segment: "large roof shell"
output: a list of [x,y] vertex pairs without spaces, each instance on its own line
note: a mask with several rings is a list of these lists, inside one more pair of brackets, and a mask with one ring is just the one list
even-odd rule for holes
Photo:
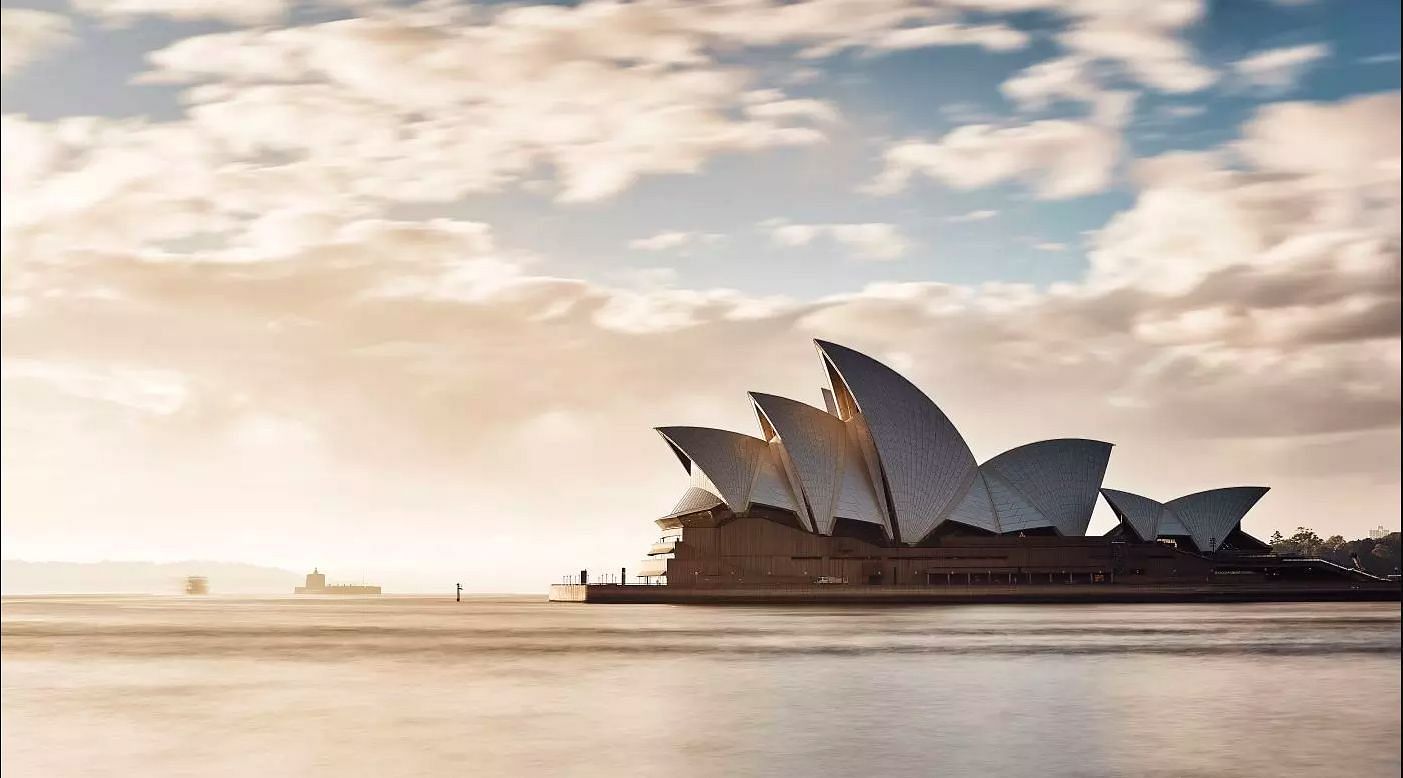
[[768,452],[759,456],[756,473],[746,507],[756,504],[780,508],[800,513],[799,499],[791,487],[790,478],[786,475],[781,459],[784,452],[778,440],[768,442]]
[[911,382],[879,361],[844,346],[817,339],[816,345],[827,366],[839,412],[846,419],[859,412],[865,421],[878,456],[882,478],[900,539],[908,543],[918,542],[935,528],[944,514],[966,493],[976,474],[976,462],[965,441],[944,413]]
[[1008,450],[979,466],[982,473],[997,476],[1018,492],[1045,520],[1045,526],[1051,526],[1064,536],[1080,536],[1086,534],[1110,455],[1113,444],[1086,439],[1064,438],[1034,442]]
[[[860,412],[844,419],[848,436],[848,463],[845,467],[845,484],[840,496],[840,502],[847,503],[850,496],[866,499],[869,494],[876,505],[877,522],[883,526],[885,536],[890,540],[897,539],[896,527],[884,484],[879,455],[866,421]],[[842,517],[857,518],[844,513],[838,513]],[[865,484],[865,489],[857,488]]]
[[859,419],[844,422],[845,434],[844,463],[841,483],[834,509],[834,517],[883,526],[888,538],[894,537],[885,509],[881,492],[872,477],[873,469],[869,468],[863,448],[872,449],[872,443]]
[[820,534],[831,535],[838,517],[883,525],[882,512],[851,426],[832,414],[792,399],[752,391],[751,396],[762,430],[776,437],[771,442],[790,477],[791,485],[801,507],[801,513]]
[[762,426],[776,435],[791,466],[803,509],[815,530],[821,534],[831,534],[834,522],[834,508],[841,487],[847,436],[842,420],[822,410],[788,398],[751,391],[750,395]]

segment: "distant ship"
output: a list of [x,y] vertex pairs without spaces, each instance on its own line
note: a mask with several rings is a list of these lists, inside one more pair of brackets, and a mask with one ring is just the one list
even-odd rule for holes
[[314,568],[313,572],[306,575],[305,586],[295,587],[294,594],[322,594],[345,595],[381,595],[381,587],[377,585],[327,585],[325,574],[320,573],[318,569]]
[[208,579],[203,576],[188,576],[185,581],[184,588],[184,593],[188,595],[207,595],[209,591]]

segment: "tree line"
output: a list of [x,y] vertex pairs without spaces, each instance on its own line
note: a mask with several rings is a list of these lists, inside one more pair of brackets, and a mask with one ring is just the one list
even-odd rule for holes
[[1268,539],[1273,551],[1280,554],[1320,558],[1345,566],[1355,566],[1355,559],[1365,571],[1381,576],[1399,573],[1403,553],[1399,550],[1403,537],[1398,531],[1381,538],[1368,538],[1348,541],[1338,534],[1323,539],[1310,528],[1298,527],[1293,535],[1285,536],[1278,530]]

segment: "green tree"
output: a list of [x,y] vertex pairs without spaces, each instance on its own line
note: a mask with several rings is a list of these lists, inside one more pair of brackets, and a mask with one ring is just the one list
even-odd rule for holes
[[1323,541],[1313,530],[1305,527],[1298,527],[1296,532],[1287,540],[1292,546],[1292,552],[1308,556],[1318,553]]

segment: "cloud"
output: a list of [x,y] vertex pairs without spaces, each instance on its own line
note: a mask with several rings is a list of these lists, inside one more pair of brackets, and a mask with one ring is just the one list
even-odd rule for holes
[[1119,133],[1090,121],[1040,120],[1021,126],[968,125],[960,127],[933,141],[906,140],[892,145],[884,152],[884,171],[867,187],[872,193],[887,194],[902,190],[914,175],[923,175],[959,189],[973,189],[1017,180],[1031,187],[1040,199],[1064,199],[1098,192],[1110,185],[1122,144]]
[[793,3],[753,0],[739,3],[693,4],[664,2],[648,4],[651,8],[660,10],[672,23],[695,34],[757,47],[797,46],[800,59],[821,59],[853,48],[868,54],[940,46],[977,46],[993,51],[1007,51],[1025,47],[1029,41],[1027,34],[1001,23],[969,23],[955,18],[959,9],[952,6],[909,0],[808,0]]
[[965,25],[948,23],[896,29],[886,32],[870,40],[867,45],[872,51],[895,51],[936,46],[978,46],[994,52],[1005,52],[1021,49],[1027,46],[1030,40],[1026,33],[1003,24]]
[[0,8],[0,75],[8,75],[35,61],[51,54],[71,41],[71,23],[67,17],[54,13],[28,9]]
[[1157,4],[1148,13],[1140,6],[1111,4],[1088,4],[1077,20],[1057,36],[1063,46],[1076,54],[1109,62],[1121,67],[1129,76],[1154,89],[1177,93],[1198,91],[1212,85],[1217,79],[1217,74],[1211,69],[1196,62],[1191,47],[1178,36],[1182,30],[1198,22],[1204,15],[1204,3],[1199,0],[1176,0]]
[[1043,252],[1059,253],[1068,250],[1068,245],[1064,243],[1058,242],[1043,241],[1034,243],[1033,248]]
[[713,243],[722,239],[722,235],[711,233],[703,233],[687,231],[662,231],[646,237],[629,241],[628,246],[633,249],[645,251],[660,251],[694,245],[698,243]]
[[772,93],[773,98],[749,101],[744,111],[749,115],[757,118],[770,120],[803,119],[819,123],[829,123],[838,121],[839,117],[835,108],[828,102],[812,99],[787,99],[777,90],[766,90],[765,93],[754,92],[750,95]]
[[1395,93],[1354,98],[1336,103],[1284,103],[1265,106],[1243,126],[1240,140],[1218,153],[1170,154],[1138,164],[1137,176],[1142,186],[1134,207],[1119,214],[1097,233],[1091,253],[1093,284],[1133,285],[1166,293],[1186,293],[1213,276],[1239,267],[1261,272],[1261,288],[1238,290],[1245,296],[1263,295],[1291,276],[1284,269],[1297,268],[1302,284],[1319,284],[1324,278],[1361,284],[1354,292],[1367,301],[1377,290],[1372,284],[1397,273],[1399,245],[1399,95]]
[[1358,62],[1362,64],[1385,64],[1396,63],[1400,61],[1400,52],[1395,52],[1379,54],[1360,58]]
[[[1303,176],[1307,181],[1361,187],[1380,202],[1390,201],[1386,188],[1399,179],[1400,97],[1398,92],[1348,98],[1334,103],[1296,101],[1264,105],[1244,126],[1242,136],[1233,149],[1258,168]],[[1329,138],[1329,143],[1321,143],[1320,138]]]
[[72,6],[79,12],[113,21],[124,23],[143,16],[156,16],[182,21],[209,20],[250,25],[276,22],[287,16],[292,4],[290,0],[239,0],[235,2],[220,2],[216,0],[70,0]]
[[1179,105],[1167,105],[1163,106],[1159,109],[1159,113],[1163,116],[1172,119],[1188,119],[1204,115],[1207,111],[1207,107],[1202,105],[1195,105],[1181,104]]
[[[221,176],[243,178],[250,193],[288,187],[362,211],[400,202],[448,202],[473,194],[539,183],[565,202],[597,201],[615,196],[645,176],[695,174],[717,156],[822,144],[842,117],[831,103],[777,91],[736,51],[770,49],[800,60],[853,49],[869,53],[934,45],[978,45],[1001,52],[1027,44],[1026,34],[982,17],[1008,10],[995,3],[932,4],[902,0],[863,1],[823,0],[795,3],[753,1],[713,5],[649,0],[637,3],[586,2],[575,6],[502,6],[470,10],[439,4],[367,7],[359,17],[191,36],[152,53],[142,81],[179,86],[187,116],[146,129],[146,134],[184,135],[222,157]],[[148,14],[252,24],[287,18],[281,1],[218,5],[192,0],[124,0],[81,7],[117,20]],[[1073,27],[1111,23],[1171,37],[1196,17],[1182,2],[1150,14],[1124,14],[1108,8],[1032,2]],[[1019,100],[1083,99],[1093,106],[1093,122],[1115,127],[1129,110],[1128,94],[1103,90],[1093,95],[1025,96]],[[1066,170],[1046,177],[1044,192],[1082,191],[1105,165],[1095,158],[1084,181],[1069,184]],[[177,203],[177,214],[204,208],[201,228],[220,229],[229,209],[219,204]],[[1107,60],[1105,53],[1072,53],[1082,61]],[[989,133],[1000,142],[1018,140],[1005,134]]]
[[1263,50],[1233,63],[1233,71],[1246,85],[1275,90],[1284,90],[1293,86],[1310,66],[1330,55],[1330,48],[1327,44],[1317,43]]
[[1060,101],[1083,103],[1091,107],[1093,120],[1099,124],[1110,127],[1122,127],[1128,119],[1133,108],[1135,95],[1131,92],[1106,89],[1094,71],[1092,59],[1079,56],[1068,56],[1034,64],[1015,74],[1001,84],[1000,90],[1023,110],[1043,110]]
[[[703,40],[690,32],[644,34],[658,12],[644,7],[591,3],[575,8],[507,8],[481,21],[449,11],[385,10],[371,17],[271,30],[241,30],[186,39],[152,54],[147,81],[193,84],[186,93],[191,125],[242,159],[259,158],[258,170],[325,178],[333,188],[348,180],[367,199],[449,201],[472,192],[496,191],[546,166],[559,182],[558,200],[587,201],[611,197],[644,175],[694,173],[714,155],[823,142],[820,125],[837,119],[834,109],[822,101],[789,99],[775,91],[769,100],[740,100],[752,75],[743,69],[712,64],[699,50]],[[284,163],[267,165],[270,154]]]
[[777,219],[761,222],[761,228],[768,231],[772,243],[777,246],[792,247],[808,246],[820,238],[826,238],[844,246],[850,250],[854,258],[873,261],[894,260],[906,254],[910,247],[910,241],[904,237],[895,225],[884,223],[814,224],[796,224]]
[[88,368],[80,365],[51,363],[40,360],[5,359],[0,379],[12,387],[33,383],[46,390],[52,389],[82,401],[96,401],[151,414],[163,416],[178,412],[184,403],[189,390],[180,374],[163,371],[123,368]]
[[976,222],[988,220],[997,216],[999,212],[995,210],[986,209],[970,211],[965,213],[947,217],[946,221],[953,223],[963,223]]

